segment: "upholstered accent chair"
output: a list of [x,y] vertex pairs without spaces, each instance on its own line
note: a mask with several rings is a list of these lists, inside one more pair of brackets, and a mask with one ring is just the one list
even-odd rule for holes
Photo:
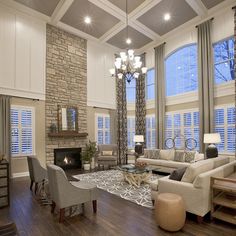
[[116,144],[101,144],[103,145],[98,145],[98,149],[97,162],[99,169],[101,164],[103,167],[106,166],[110,167],[111,166],[116,166],[117,164],[118,157],[117,152],[118,151],[117,146]]
[[55,213],[54,212],[56,206],[60,211],[60,216],[59,221],[61,224],[64,220],[65,212],[65,208],[82,204],[82,205],[87,202],[91,202],[92,200],[93,206],[93,212],[96,213],[97,209],[97,189],[96,185],[91,184],[84,181],[73,182],[73,181],[69,182],[65,173],[62,168],[52,164],[47,166],[48,173],[49,187],[50,196],[52,201],[51,209],[51,213]]
[[44,183],[47,178],[47,170],[41,166],[38,159],[34,156],[27,156],[28,167],[29,171],[30,179],[31,179],[30,190],[32,191],[33,184],[35,183],[35,194],[37,193],[38,189],[38,184],[40,184],[44,185]]

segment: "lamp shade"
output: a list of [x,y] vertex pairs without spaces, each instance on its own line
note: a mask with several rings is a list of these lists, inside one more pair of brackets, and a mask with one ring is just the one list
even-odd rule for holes
[[144,142],[144,136],[142,135],[134,135],[134,137],[133,141],[136,142]]
[[204,134],[204,143],[208,143],[213,144],[220,143],[221,141],[220,133],[208,133]]

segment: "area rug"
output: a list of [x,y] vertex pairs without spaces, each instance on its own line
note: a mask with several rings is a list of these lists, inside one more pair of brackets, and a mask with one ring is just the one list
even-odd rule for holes
[[[122,172],[119,170],[108,170],[106,171],[100,171],[92,173],[76,175],[74,176],[73,177],[82,181],[87,181],[87,182],[95,184],[98,188],[106,191],[110,193],[118,196],[122,198],[130,201],[142,206],[149,208],[153,208],[152,202],[151,199],[151,189],[149,185],[150,184],[145,183],[143,184],[138,188],[134,186],[130,185],[126,182],[124,180]],[[152,181],[156,179],[158,179],[164,176],[156,175],[151,175],[153,176],[149,179]]]

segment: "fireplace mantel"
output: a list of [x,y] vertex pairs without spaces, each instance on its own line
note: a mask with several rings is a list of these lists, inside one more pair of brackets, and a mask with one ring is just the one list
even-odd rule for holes
[[48,133],[48,136],[51,137],[61,137],[65,138],[78,137],[87,137],[88,135],[88,133],[84,132],[85,133],[81,133],[70,131],[66,131],[62,132],[57,132],[53,133],[52,131],[52,133]]

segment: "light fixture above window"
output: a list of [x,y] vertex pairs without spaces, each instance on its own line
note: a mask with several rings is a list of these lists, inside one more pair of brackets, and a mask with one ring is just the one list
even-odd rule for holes
[[[127,49],[126,52],[120,52],[120,54],[115,60],[115,68],[110,69],[110,73],[112,77],[116,76],[120,79],[125,79],[129,84],[133,78],[137,79],[141,74],[146,74],[147,70],[147,68],[142,66],[141,56],[135,56],[134,54],[134,50],[130,49]],[[127,32],[126,42],[129,46],[132,42],[133,41],[129,38],[128,25],[128,19],[127,4],[127,0],[126,1],[126,34]]]
[[91,22],[91,17],[87,16],[85,18],[84,16],[84,21],[86,24],[90,24]]
[[169,21],[171,17],[170,14],[171,13],[168,13],[164,14],[164,19],[165,21]]

